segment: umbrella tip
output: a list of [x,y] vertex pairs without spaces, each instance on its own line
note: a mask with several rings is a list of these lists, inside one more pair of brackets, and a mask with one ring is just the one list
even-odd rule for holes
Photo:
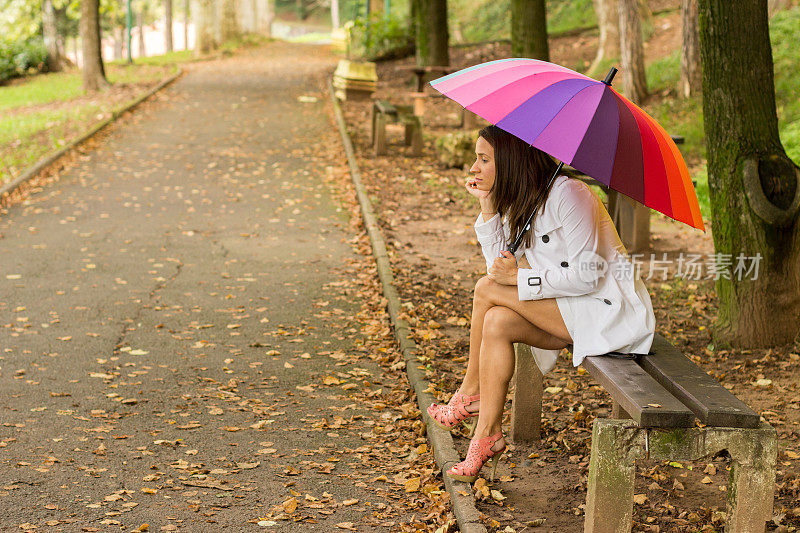
[[618,69],[612,66],[605,78],[602,82],[603,83],[609,86],[612,84],[612,81],[615,75],[618,71]]

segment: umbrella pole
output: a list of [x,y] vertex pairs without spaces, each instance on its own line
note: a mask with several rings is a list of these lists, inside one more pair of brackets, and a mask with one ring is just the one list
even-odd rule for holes
[[[531,213],[526,222],[522,230],[512,245],[509,250],[513,255],[520,245],[525,232],[529,230],[533,218],[536,213]],[[559,174],[563,167],[563,162],[560,162],[548,183],[548,189],[552,182]]]

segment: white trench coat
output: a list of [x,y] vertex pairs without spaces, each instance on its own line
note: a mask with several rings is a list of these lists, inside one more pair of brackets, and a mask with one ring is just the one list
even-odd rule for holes
[[[531,269],[519,268],[517,285],[519,300],[555,299],[573,343],[572,349],[574,366],[579,366],[586,356],[599,355],[614,351],[626,353],[648,353],[653,340],[655,320],[649,293],[635,270],[607,211],[598,196],[584,182],[561,175],[556,178],[546,203],[534,219],[531,245],[516,250],[518,260],[524,252]],[[474,226],[488,269],[507,246],[510,229],[498,214],[485,222],[480,214]],[[543,374],[549,373],[555,365],[559,350],[548,350],[532,347],[536,362]]]

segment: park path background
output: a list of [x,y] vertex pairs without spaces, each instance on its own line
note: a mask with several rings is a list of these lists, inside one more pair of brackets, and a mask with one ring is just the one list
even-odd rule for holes
[[[353,317],[359,310],[359,297],[352,280],[353,236],[324,179],[339,147],[325,108],[323,77],[331,72],[336,61],[324,48],[274,43],[230,58],[195,64],[183,78],[114,126],[50,185],[0,216],[0,502],[0,530],[75,531],[134,530],[148,523],[149,531],[394,530],[415,511],[401,502],[416,474],[410,462],[393,472],[382,467],[426,442],[423,436],[397,434],[394,445],[375,443],[375,432],[404,415],[373,409],[368,401],[354,403],[351,391],[385,405],[388,387],[378,365],[364,356],[364,343]],[[412,402],[402,411],[413,419]]]

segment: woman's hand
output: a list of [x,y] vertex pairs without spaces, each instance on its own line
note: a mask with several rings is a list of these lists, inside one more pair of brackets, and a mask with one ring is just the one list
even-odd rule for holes
[[502,256],[495,259],[487,274],[488,278],[502,285],[506,285],[517,286],[517,281],[518,266],[515,256],[509,251],[501,251]]
[[482,212],[489,213],[495,212],[492,190],[487,190],[480,188],[481,186],[478,180],[473,176],[469,176],[465,183],[465,187],[468,193],[477,198],[481,205]]

